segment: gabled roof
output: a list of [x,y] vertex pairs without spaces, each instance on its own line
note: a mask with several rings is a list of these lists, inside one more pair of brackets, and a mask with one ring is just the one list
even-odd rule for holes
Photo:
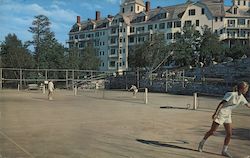
[[200,0],[200,2],[206,5],[214,17],[215,16],[224,16],[225,14],[224,5],[223,0]]
[[128,3],[135,3],[145,6],[144,1],[142,0],[124,0],[123,4]]

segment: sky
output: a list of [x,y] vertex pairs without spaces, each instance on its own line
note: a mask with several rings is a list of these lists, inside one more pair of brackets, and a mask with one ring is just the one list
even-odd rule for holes
[[[0,43],[4,41],[6,36],[10,33],[12,34],[16,34],[18,38],[24,42],[32,39],[32,34],[28,30],[32,25],[32,21],[34,20],[34,16],[42,14],[48,17],[51,23],[51,29],[55,34],[57,40],[62,44],[67,47],[66,41],[68,38],[68,33],[72,26],[76,21],[76,17],[79,16],[81,17],[81,21],[86,20],[89,18],[94,19],[95,17],[95,11],[101,11],[101,17],[107,17],[107,15],[116,15],[119,11],[120,4],[120,0],[0,0]],[[155,8],[158,6],[168,6],[187,2],[184,0],[150,0],[151,4],[151,8]],[[225,5],[231,5],[231,0],[225,0]]]

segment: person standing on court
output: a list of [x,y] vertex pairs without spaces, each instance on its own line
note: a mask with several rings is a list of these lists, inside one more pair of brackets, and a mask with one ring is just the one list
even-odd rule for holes
[[54,85],[51,79],[48,84],[48,99],[51,100],[53,99],[53,97]]
[[203,151],[203,147],[206,141],[210,136],[214,134],[218,127],[223,124],[226,132],[226,136],[224,140],[224,145],[222,151],[222,155],[228,157],[232,158],[232,156],[228,151],[228,145],[229,145],[232,134],[232,120],[231,116],[232,110],[241,105],[246,105],[250,109],[250,105],[244,96],[247,92],[249,88],[249,86],[247,82],[241,82],[234,88],[236,89],[232,92],[227,92],[224,96],[222,100],[219,104],[216,110],[212,116],[213,121],[212,125],[210,129],[205,135],[199,144],[198,149],[199,153]]
[[132,89],[133,93],[133,97],[135,98],[138,91],[137,87],[135,85],[131,85],[131,88],[128,90],[131,91]]

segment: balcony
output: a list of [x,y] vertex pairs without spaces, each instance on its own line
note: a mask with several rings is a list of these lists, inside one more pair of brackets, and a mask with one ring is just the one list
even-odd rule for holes
[[118,58],[118,57],[117,53],[113,54],[109,54],[109,58]]
[[225,24],[224,26],[225,28],[238,29],[250,29],[250,24],[241,25],[233,24]]
[[236,34],[232,35],[234,34],[228,34],[230,35],[223,33],[225,34],[221,34],[219,38],[220,40],[231,39],[238,39],[249,40],[250,38],[250,36],[248,34],[240,35]]

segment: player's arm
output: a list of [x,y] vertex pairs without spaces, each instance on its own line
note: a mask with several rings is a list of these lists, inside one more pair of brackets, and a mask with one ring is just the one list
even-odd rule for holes
[[226,101],[224,100],[222,100],[217,107],[213,115],[212,114],[212,119],[215,119],[219,112],[222,107]]

